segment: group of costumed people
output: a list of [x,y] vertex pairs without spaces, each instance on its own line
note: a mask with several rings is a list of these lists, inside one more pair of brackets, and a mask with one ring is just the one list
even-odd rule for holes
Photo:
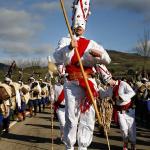
[[50,95],[51,88],[51,84],[46,78],[46,82],[41,79],[37,80],[36,81],[34,77],[30,77],[28,80],[28,83],[25,84],[21,81],[14,82],[10,77],[5,77],[4,82],[0,83],[0,134],[1,136],[3,129],[5,133],[8,133],[9,132],[10,120],[13,120],[22,121],[26,119],[26,115],[28,114],[26,112],[27,108],[29,113],[28,113],[30,117],[35,116],[36,116],[37,112],[39,112],[39,113],[45,110],[45,106],[48,105],[49,105]]
[[9,77],[5,77],[4,82],[0,83],[0,131],[1,133],[4,128],[6,134],[7,133],[9,132],[10,116],[14,119],[14,114],[16,111],[17,109],[17,113],[16,114],[19,121],[24,120],[26,116],[25,113],[25,106],[28,102],[29,98],[29,86],[27,85],[22,84],[21,81],[17,82],[12,82],[12,81]]
[[[30,83],[28,86],[28,93],[22,91],[21,97],[26,93],[30,97],[24,102],[29,104],[29,108],[30,116],[36,115],[38,105],[41,113],[41,103],[45,109],[45,103],[50,99],[53,104],[54,111],[57,113],[60,125],[60,136],[63,143],[65,144],[66,150],[74,150],[74,146],[77,140],[78,146],[78,150],[87,150],[91,143],[93,138],[93,133],[95,125],[97,112],[95,107],[99,103],[101,108],[99,111],[101,118],[101,122],[102,126],[107,121],[102,117],[106,117],[109,112],[108,124],[104,131],[109,130],[112,116],[112,112],[117,119],[123,140],[122,149],[127,150],[129,146],[128,143],[130,142],[131,150],[136,150],[136,136],[135,113],[135,108],[132,99],[136,94],[132,87],[125,81],[119,80],[115,80],[106,66],[111,63],[111,59],[103,46],[92,40],[87,39],[83,36],[85,32],[87,20],[90,13],[90,0],[75,0],[73,4],[73,11],[71,31],[73,35],[62,38],[59,42],[57,47],[54,52],[53,56],[57,65],[58,74],[58,79],[53,88],[42,81],[36,81],[32,76],[30,79]],[[10,121],[5,121],[9,116],[9,111],[7,107],[10,108],[9,100],[12,95],[11,92],[8,97],[0,104],[1,110],[8,110],[4,114],[0,112],[0,122],[5,123]],[[17,91],[21,91],[16,88],[15,90],[16,102],[17,100]],[[18,108],[21,108],[21,103],[17,102]],[[100,83],[101,82],[107,87],[103,88]],[[99,81],[96,77],[97,73],[101,81]],[[8,123],[5,128],[8,133]],[[142,85],[140,84],[138,91]],[[106,107],[105,103],[109,103]],[[89,85],[90,89],[87,89]],[[47,97],[51,95],[51,98]],[[4,104],[5,108],[2,108]],[[2,128],[1,123],[0,128]],[[94,98],[94,101],[91,99]],[[45,89],[45,91],[41,89]]]
[[[62,134],[63,134],[62,138],[67,150],[74,150],[74,146],[77,138],[78,146],[78,150],[87,150],[92,141],[94,128],[95,124],[95,107],[93,107],[93,103],[86,85],[86,82],[84,78],[84,75],[89,85],[93,96],[95,100],[94,103],[96,103],[96,99],[102,100],[107,97],[111,97],[115,103],[115,107],[118,117],[119,124],[123,139],[123,150],[128,150],[128,142],[131,142],[131,150],[135,150],[136,138],[135,113],[135,109],[131,100],[135,93],[131,86],[127,82],[119,80],[114,80],[111,74],[107,69],[105,65],[110,64],[111,60],[106,50],[100,45],[94,41],[86,38],[82,35],[85,33],[87,19],[90,13],[89,7],[90,0],[75,0],[73,4],[73,10],[72,25],[71,27],[73,35],[68,36],[63,38],[59,41],[58,46],[55,50],[53,56],[57,64],[64,66],[65,70],[65,79],[63,84],[63,88],[65,103],[65,120],[62,124],[63,128]],[[104,83],[110,86],[106,89],[98,88],[96,80],[94,77],[95,73],[100,74]],[[82,63],[84,71],[83,75],[81,66],[79,61],[78,54]]]

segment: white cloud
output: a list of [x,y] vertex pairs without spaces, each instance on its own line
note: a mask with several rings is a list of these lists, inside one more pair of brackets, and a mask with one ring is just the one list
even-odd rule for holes
[[41,44],[38,46],[34,47],[32,46],[28,43],[24,42],[16,42],[12,41],[14,42],[8,41],[0,41],[0,47],[2,52],[6,52],[5,53],[10,55],[11,56],[25,55],[26,56],[30,55],[43,56],[47,54],[48,55],[52,50],[52,48],[50,44]]
[[[37,9],[43,11],[56,11],[60,10],[60,2],[55,0],[54,0],[50,2],[44,2],[36,3],[31,6],[35,9]],[[66,2],[64,4],[66,9],[70,8],[68,9],[70,9],[73,1],[69,0],[65,0],[64,2]]]
[[32,14],[23,10],[15,10],[3,8],[0,8],[0,54],[3,55],[5,54],[6,57],[16,57],[20,56],[20,57],[24,56],[25,57],[31,55],[33,55],[31,57],[40,55],[43,56],[47,54],[52,49],[50,45],[50,44],[37,43],[34,41],[39,41],[39,36],[38,36],[44,27],[44,25],[36,14]]
[[50,10],[48,11],[52,10],[55,11],[53,10],[58,10],[59,8],[59,3],[56,1],[52,2],[45,2],[37,3],[33,5],[33,8],[41,10]]
[[53,49],[49,43],[48,44],[44,43],[45,44],[41,44],[39,47],[35,48],[35,51],[34,52],[39,54],[37,55],[46,54],[48,55],[52,50]]
[[23,11],[10,10],[2,8],[1,10],[0,8],[0,39],[11,40],[17,40],[21,41],[27,40],[27,39],[32,37],[36,32],[37,28],[36,21],[32,15],[22,10]]
[[94,5],[93,7],[96,7],[100,9],[100,7],[106,7],[118,9],[122,9],[130,11],[137,13],[140,13],[144,15],[145,22],[146,20],[149,21],[150,21],[150,0],[96,0],[98,1],[93,1]]
[[1,51],[2,51],[9,54],[9,53],[12,54],[16,55],[19,54],[31,52],[29,51],[32,49],[30,45],[27,44],[29,43],[21,42],[7,41],[0,41],[0,45]]

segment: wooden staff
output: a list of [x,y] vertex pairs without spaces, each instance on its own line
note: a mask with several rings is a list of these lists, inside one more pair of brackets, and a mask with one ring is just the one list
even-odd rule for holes
[[[79,64],[83,77],[84,80],[88,91],[91,99],[92,101],[92,103],[94,107],[98,120],[99,124],[101,123],[100,120],[100,116],[98,111],[97,106],[95,102],[95,100],[92,93],[89,85],[88,82],[87,78],[85,74],[83,66],[81,61],[80,56],[78,52],[78,50],[79,49],[75,48],[75,52],[77,56],[79,63]],[[73,39],[73,34],[69,23],[66,11],[64,5],[64,0],[60,0],[61,6],[63,13],[66,23],[68,29],[71,39]],[[110,150],[110,145],[109,143],[107,131],[106,132],[106,136],[107,140],[108,148]]]
[[51,150],[53,150],[53,145],[54,141],[53,136],[53,116],[54,118],[53,114],[54,116],[53,111],[53,105],[51,101],[50,108],[51,112],[50,110],[51,114],[51,143],[52,141],[51,146]]
[[[51,121],[51,143],[52,141],[51,146],[51,150],[55,149],[53,148],[54,140],[54,131],[53,133],[54,129],[53,131],[54,127],[53,129],[54,125],[54,113],[53,108],[53,104],[52,100],[53,102],[52,97],[50,103],[50,107]],[[50,76],[50,82],[49,95],[51,96],[52,85],[51,78]],[[50,74],[51,74],[50,70],[49,73]]]
[[[54,122],[54,116],[53,105],[52,98],[50,101],[50,112],[51,118],[50,116],[51,122],[51,150],[53,150],[54,139],[53,137],[54,133],[53,135],[54,132],[53,131],[54,127],[53,129],[54,124],[53,120]],[[51,80],[51,76],[50,76],[52,72],[49,70],[50,69],[49,65],[49,61],[48,60],[48,65],[49,76],[50,82],[49,80],[50,85],[49,90],[49,96],[51,96],[51,89],[52,91],[51,87],[52,83]]]

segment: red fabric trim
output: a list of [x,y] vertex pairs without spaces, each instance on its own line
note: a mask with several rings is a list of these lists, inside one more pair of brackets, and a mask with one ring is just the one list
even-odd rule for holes
[[[84,79],[80,79],[79,81],[79,85],[85,90],[86,97],[83,104],[82,102],[80,105],[80,109],[82,113],[86,112],[90,107],[92,103],[92,101],[86,86]],[[88,82],[88,83],[90,87],[92,93],[94,97],[97,97],[98,95],[97,91],[95,90],[94,85],[89,79]]]
[[81,9],[83,14],[83,16],[86,22],[87,20],[87,19],[90,9],[90,5],[88,11],[87,16],[85,16],[85,15],[83,7],[83,3],[82,0],[80,0]]
[[113,107],[113,112],[112,119],[116,125],[119,125],[119,121],[118,114],[116,107]]
[[[113,109],[113,118],[115,123],[118,124],[119,123],[118,116],[118,112],[116,111],[129,110],[127,109],[132,108],[133,105],[132,102],[129,102],[128,104],[121,106],[119,106],[115,105]],[[118,85],[115,86],[113,90],[113,97],[115,100],[115,97],[119,96],[119,92],[118,94],[120,84],[121,82],[121,80],[118,80]]]
[[[117,109],[117,105],[114,105],[113,110],[113,116],[112,116],[114,121],[118,126],[119,123],[118,114]],[[120,83],[122,81],[118,80],[118,85],[116,85],[113,89],[113,98],[115,101],[115,97],[116,97],[120,94],[118,94]]]
[[[66,73],[70,74],[74,72],[80,72],[81,74],[81,70],[79,66],[71,65],[67,65],[65,69],[67,70],[65,70],[66,72]],[[89,74],[92,74],[93,72],[92,68],[88,67],[84,67],[84,71]]]
[[[90,96],[85,83],[84,79],[78,79],[79,83],[79,84],[85,91],[86,97],[84,103],[81,103],[80,108],[81,112],[83,113],[90,108],[91,103],[92,104]],[[79,67],[74,65],[70,65],[66,66],[66,73],[69,73],[67,74],[75,72],[80,72],[81,74],[81,71]],[[95,90],[94,85],[89,79],[88,81],[89,85],[92,93],[94,97],[97,97],[98,95],[97,91]],[[84,68],[84,71],[92,74],[93,71],[92,68]]]
[[[77,49],[80,57],[82,57],[90,41],[91,40],[88,40],[84,38],[80,38],[77,42],[78,44],[78,48]],[[78,59],[75,51],[74,50],[74,54],[71,60],[71,64],[76,64],[78,61]]]
[[[128,104],[121,106],[115,105],[117,106],[115,106],[118,111],[125,110],[127,110],[132,107],[132,103],[131,100]],[[121,82],[121,80],[118,80],[118,85],[115,86],[117,87],[114,87],[113,91],[114,89],[113,93],[114,91],[114,98],[118,96],[119,96],[119,92],[118,94],[120,84]]]
[[133,107],[131,100],[128,104],[121,106],[116,106],[116,108],[118,111],[127,110],[131,108],[132,108],[132,105]]
[[83,3],[82,0],[80,0],[80,4],[82,12],[84,19],[86,19],[86,17],[84,13],[83,7]]
[[119,89],[119,85],[120,87],[121,80],[118,80],[118,85],[116,85],[113,89],[113,96],[114,98],[120,95],[118,93]]
[[[85,83],[84,79],[79,79],[78,82],[79,80],[79,85],[85,90],[86,96],[86,101],[85,99],[84,104],[81,104],[80,107],[81,112],[84,112],[89,109],[89,108],[91,104],[90,96]],[[81,74],[81,70],[79,66],[76,66],[76,64],[78,61],[78,59],[76,54],[75,52],[71,60],[71,64],[67,66],[66,67],[66,73],[67,73],[80,72]],[[78,49],[77,49],[79,53],[80,57],[82,57],[83,56],[86,49],[90,41],[91,40],[88,40],[84,38],[80,38],[77,42],[78,42]],[[88,81],[89,85],[91,89],[91,93],[92,92],[94,97],[96,97],[98,95],[96,89],[95,91],[94,85],[89,79]],[[84,67],[84,71],[92,74],[93,70],[92,72],[92,68]]]
[[56,111],[61,103],[64,99],[64,91],[63,89],[58,97],[57,101],[54,103],[54,110]]

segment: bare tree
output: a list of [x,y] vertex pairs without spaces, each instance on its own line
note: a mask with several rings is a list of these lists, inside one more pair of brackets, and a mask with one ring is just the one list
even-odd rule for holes
[[135,50],[139,55],[143,56],[143,68],[145,71],[146,67],[145,69],[146,65],[146,61],[150,58],[150,32],[148,31],[144,31],[144,35],[142,39],[141,37],[138,41],[138,43],[135,49]]

